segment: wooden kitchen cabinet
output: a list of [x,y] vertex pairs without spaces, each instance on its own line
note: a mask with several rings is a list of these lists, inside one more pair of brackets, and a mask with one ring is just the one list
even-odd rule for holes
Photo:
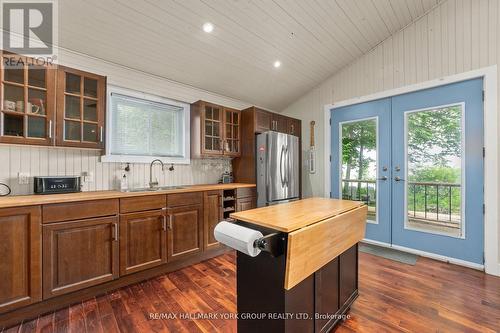
[[236,210],[237,212],[256,208],[256,188],[254,187],[251,187],[247,188],[238,188],[236,191]]
[[56,71],[54,65],[34,65],[34,60],[28,57],[2,52],[2,60],[0,65],[2,98],[0,102],[2,129],[0,136],[0,143],[39,145],[54,145],[54,125],[56,106],[55,102],[56,86]]
[[204,101],[199,101],[191,105],[191,148],[193,157],[206,157],[221,156],[236,157],[241,155],[241,141],[240,137],[241,125],[240,111]]
[[314,273],[315,283],[315,312],[321,314],[315,321],[316,332],[326,332],[329,327],[330,320],[328,319],[328,315],[337,313],[340,308],[339,297],[339,258],[336,258]]
[[168,208],[167,225],[168,223],[167,243],[168,261],[180,259],[185,257],[202,251],[203,245],[203,208],[202,204],[194,204],[196,205],[191,205]]
[[204,228],[204,250],[217,247],[219,246],[219,242],[215,239],[214,234],[214,229],[217,224],[223,219],[223,211],[222,200],[223,190],[215,190],[211,191],[204,192],[204,203],[203,207],[204,221],[203,230]]
[[59,66],[57,73],[57,145],[64,146],[86,148],[104,148],[105,130],[105,121],[106,77],[62,66]]
[[120,215],[120,275],[124,275],[155,267],[167,262],[167,238],[166,211],[162,209],[157,210],[147,211]]
[[229,156],[236,157],[240,155],[240,126],[241,124],[240,111],[238,110],[228,108],[224,108],[224,137],[223,141],[224,145],[224,150],[223,154]]
[[356,245],[347,250],[339,256],[339,299],[340,304],[344,304],[357,292],[358,288],[358,246]]
[[41,245],[41,210],[39,206],[15,208],[0,209],[0,252],[1,256],[0,271],[1,282],[0,283],[0,313],[31,304],[40,301],[42,297],[41,280],[41,266],[42,262]]
[[253,108],[254,112],[254,128],[252,128],[252,132],[258,133],[262,133],[268,131],[272,129],[272,114],[269,112],[255,108]]
[[296,136],[301,137],[301,121],[297,119],[293,118],[288,118],[287,121],[287,134],[293,135]]
[[288,133],[288,118],[279,114],[273,113],[272,116],[272,121],[271,125],[272,125],[271,129],[274,131],[282,133]]
[[119,272],[118,217],[114,216],[48,224],[43,225],[43,298],[48,298],[96,285],[118,278]]

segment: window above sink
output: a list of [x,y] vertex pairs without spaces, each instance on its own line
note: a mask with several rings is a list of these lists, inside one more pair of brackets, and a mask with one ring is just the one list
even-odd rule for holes
[[155,159],[159,159],[165,163],[190,164],[190,105],[165,98],[118,87],[108,86],[108,107],[106,155],[102,157],[102,162],[124,162],[149,163]]

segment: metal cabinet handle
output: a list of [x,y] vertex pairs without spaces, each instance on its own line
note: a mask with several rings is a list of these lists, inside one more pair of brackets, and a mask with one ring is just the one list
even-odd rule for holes
[[291,134],[295,134],[294,127],[293,123],[291,126]]
[[170,215],[168,215],[167,224],[169,230],[172,230],[172,216]]
[[100,141],[102,144],[103,140],[103,126],[101,126],[100,129]]
[[48,135],[49,139],[52,139],[52,120],[49,120],[49,131]]
[[118,225],[117,223],[113,223],[113,241],[118,241]]
[[164,215],[162,215],[162,230],[165,231],[167,230],[167,223],[166,216]]

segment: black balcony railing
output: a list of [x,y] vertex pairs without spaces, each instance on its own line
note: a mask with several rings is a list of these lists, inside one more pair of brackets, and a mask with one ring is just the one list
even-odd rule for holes
[[[456,183],[434,182],[424,182],[408,181],[408,187],[407,208],[409,217],[413,219],[431,223],[434,222],[442,222],[460,225],[461,203],[461,185]],[[345,199],[365,202],[370,207],[375,207],[377,194],[376,185],[376,180],[342,179],[342,198]]]

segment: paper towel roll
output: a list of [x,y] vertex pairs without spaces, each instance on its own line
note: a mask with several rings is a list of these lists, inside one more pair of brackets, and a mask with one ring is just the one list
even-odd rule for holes
[[258,254],[262,251],[254,246],[254,241],[264,236],[260,231],[248,228],[238,225],[224,221],[217,224],[214,230],[214,235],[216,240],[230,247],[248,255],[255,258]]

